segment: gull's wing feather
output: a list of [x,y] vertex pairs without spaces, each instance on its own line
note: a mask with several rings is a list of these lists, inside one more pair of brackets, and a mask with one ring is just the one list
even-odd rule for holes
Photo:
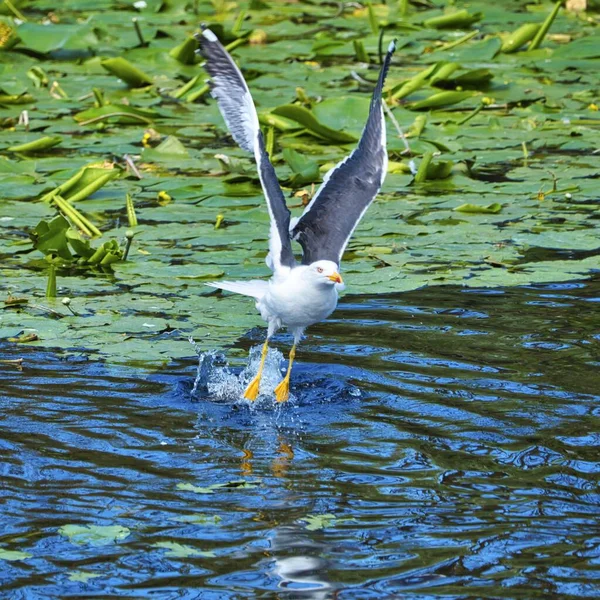
[[196,37],[200,44],[201,53],[206,60],[204,67],[211,77],[211,96],[216,99],[221,113],[232,136],[242,149],[254,154],[261,183],[266,199],[271,221],[269,247],[270,255],[274,271],[282,267],[292,267],[295,263],[290,241],[290,213],[265,146],[253,100],[244,78],[234,61],[211,30],[204,28],[201,34]]
[[302,264],[310,264],[318,260],[330,260],[339,265],[346,246],[354,230],[381,187],[387,171],[386,133],[382,101],[382,90],[396,44],[391,41],[372,97],[368,119],[357,147],[349,156],[339,163],[325,175],[323,183],[296,223],[292,225],[292,238],[300,243],[303,249]]

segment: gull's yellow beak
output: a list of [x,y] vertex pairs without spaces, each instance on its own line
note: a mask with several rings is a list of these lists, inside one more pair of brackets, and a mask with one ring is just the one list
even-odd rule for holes
[[327,276],[329,277],[327,278],[334,282],[339,284],[343,284],[343,281],[339,273],[336,272],[331,275]]

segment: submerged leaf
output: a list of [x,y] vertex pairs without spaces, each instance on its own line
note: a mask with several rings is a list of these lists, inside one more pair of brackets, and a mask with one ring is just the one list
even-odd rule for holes
[[179,483],[176,487],[181,490],[194,492],[200,494],[213,494],[216,490],[231,489],[251,489],[257,487],[257,484],[245,481],[246,480],[238,480],[225,483],[215,484],[205,487],[199,487],[189,483]]
[[169,551],[164,554],[169,557],[182,558],[193,556],[213,557],[215,556],[214,552],[197,550],[191,546],[173,542],[157,542],[151,545],[158,548],[166,549]]
[[102,546],[109,545],[127,538],[131,533],[129,528],[117,525],[105,526],[68,524],[59,528],[58,533],[63,536],[68,538],[72,544],[81,545]]
[[335,525],[337,521],[335,515],[327,513],[328,514],[309,514],[299,520],[306,523],[305,528],[310,531],[321,530]]
[[103,576],[101,574],[85,571],[69,571],[69,581],[85,583],[91,579]]
[[185,523],[190,523],[202,525],[207,524],[216,525],[222,520],[220,516],[216,515],[209,515],[197,513],[198,514],[185,515],[178,517],[174,517],[172,520]]
[[3,548],[0,548],[0,560],[11,561],[17,561],[24,560],[33,556],[31,553],[19,551],[15,551],[7,550]]

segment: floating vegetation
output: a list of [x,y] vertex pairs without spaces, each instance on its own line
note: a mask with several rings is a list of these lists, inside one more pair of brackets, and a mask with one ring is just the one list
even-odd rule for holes
[[[295,217],[302,211],[303,192],[320,183],[325,172],[345,155],[361,134],[382,44],[395,36],[401,44],[390,72],[386,100],[394,121],[388,120],[389,173],[381,194],[347,248],[344,264],[348,293],[405,291],[428,285],[501,286],[580,279],[600,270],[597,131],[598,123],[597,73],[600,54],[594,13],[582,18],[561,2],[519,3],[369,3],[363,6],[291,3],[269,11],[265,2],[194,3],[181,1],[109,4],[93,9],[89,3],[69,0],[49,16],[33,2],[21,2],[0,16],[0,180],[2,187],[0,202],[0,275],[5,293],[31,300],[2,311],[0,339],[19,339],[23,331],[36,336],[30,343],[118,361],[159,365],[191,353],[187,339],[192,334],[202,347],[222,348],[259,323],[251,304],[242,298],[223,301],[202,283],[212,278],[267,277],[264,256],[268,217],[253,165],[232,143],[206,85],[191,35],[201,21],[206,22],[228,47],[251,82],[267,144]],[[56,274],[56,289],[48,286],[48,301],[57,295],[56,313],[31,309],[45,301],[51,270]],[[66,295],[78,306],[74,314],[59,303]],[[38,260],[34,248],[52,260]]]

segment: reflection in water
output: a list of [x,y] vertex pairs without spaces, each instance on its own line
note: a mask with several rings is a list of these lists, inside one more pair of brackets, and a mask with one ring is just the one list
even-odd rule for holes
[[[267,396],[254,405],[238,401],[248,376],[216,354],[206,354],[199,368],[193,358],[154,375],[84,361],[84,356],[62,360],[23,346],[24,371],[0,365],[0,478],[0,585],[3,597],[32,599],[61,597],[225,599],[262,597],[291,598],[600,597],[600,538],[596,534],[599,514],[600,348],[597,322],[600,282],[543,286],[505,291],[432,289],[398,296],[345,298],[332,321],[316,326],[295,367],[291,401],[282,407]],[[130,535],[116,543],[74,545],[58,531],[64,524],[126,526]],[[269,359],[273,387],[279,378],[280,356],[273,351]],[[0,348],[0,358],[14,359],[7,345]],[[244,338],[239,344],[247,350],[253,341]]]

